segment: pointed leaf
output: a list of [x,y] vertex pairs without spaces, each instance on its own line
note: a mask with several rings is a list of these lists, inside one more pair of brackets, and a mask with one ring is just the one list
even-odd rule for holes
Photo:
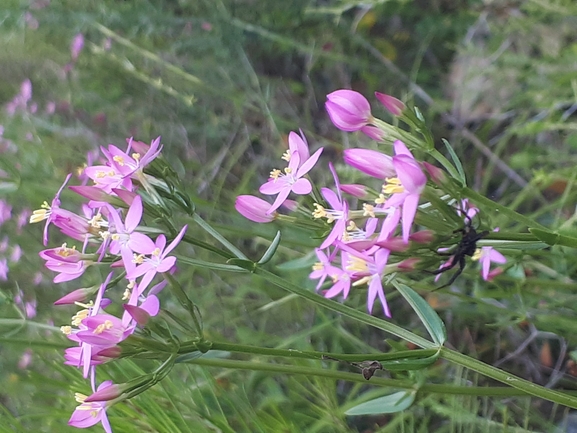
[[354,407],[346,411],[344,415],[369,415],[390,413],[394,413],[402,411],[410,407],[414,401],[416,393],[414,392],[400,391],[395,393],[368,401]]
[[271,244],[260,260],[259,259],[258,264],[264,264],[271,260],[271,259],[276,252],[281,240],[281,232],[277,230],[277,233]]
[[422,297],[409,287],[403,284],[393,282],[396,288],[412,307],[420,318],[435,343],[439,346],[443,345],[447,338],[446,329],[444,324],[438,315],[433,309]]

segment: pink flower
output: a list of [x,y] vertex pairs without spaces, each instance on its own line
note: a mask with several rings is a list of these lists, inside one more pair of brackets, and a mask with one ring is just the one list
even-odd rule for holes
[[317,203],[315,203],[315,210],[313,213],[314,218],[326,218],[328,223],[335,223],[331,231],[320,246],[321,250],[331,245],[337,240],[341,240],[346,232],[346,226],[348,218],[348,204],[342,200],[339,181],[335,170],[331,162],[329,164],[329,168],[334,178],[337,191],[336,193],[327,188],[321,188],[321,193],[327,202],[331,207],[330,209],[326,209]]
[[74,37],[70,47],[71,51],[71,56],[73,61],[77,61],[78,57],[84,46],[84,39],[83,35],[80,33]]
[[[102,425],[106,433],[113,433],[106,414],[107,405],[107,401],[101,401],[85,402],[87,397],[77,392],[76,397],[77,402],[81,403],[75,410],[68,422],[69,425],[79,428],[88,428],[100,422]],[[113,386],[112,381],[105,381],[97,388],[97,392],[103,391],[107,388]]]
[[78,340],[93,346],[100,346],[104,347],[113,346],[127,338],[134,331],[134,327],[127,327],[122,325],[122,320],[109,314],[103,313],[85,318],[81,323],[86,327],[84,330],[78,331],[75,335]]
[[109,205],[110,216],[113,223],[110,227],[110,244],[109,249],[112,254],[121,254],[125,268],[129,272],[136,268],[132,260],[134,253],[149,254],[153,252],[155,248],[154,242],[147,235],[135,231],[141,220],[143,212],[142,198],[137,195],[128,210],[125,222],[123,223],[118,212]]
[[359,130],[370,123],[372,118],[370,105],[366,98],[359,93],[351,90],[337,90],[327,95],[327,100],[325,107],[334,125],[341,130],[350,132]]
[[264,200],[254,196],[248,195],[239,195],[235,202],[235,207],[238,212],[246,218],[254,222],[261,223],[267,223],[271,222],[276,218],[277,214],[276,212],[269,214],[267,213],[271,206],[270,204]]
[[39,210],[35,210],[30,217],[30,223],[34,223],[46,220],[43,236],[43,245],[46,246],[48,242],[48,228],[51,222],[53,222],[56,217],[59,213],[60,209],[60,201],[59,197],[64,187],[70,179],[71,175],[72,174],[68,174],[64,182],[56,194],[52,201],[51,205],[48,205],[47,202],[44,202]]
[[267,212],[267,214],[272,214],[275,210],[281,206],[291,192],[301,195],[309,194],[312,190],[312,186],[309,180],[302,177],[311,170],[318,160],[324,148],[322,148],[301,164],[299,153],[295,150],[290,157],[289,166],[285,168],[284,173],[279,170],[273,170],[267,183],[263,184],[259,190],[262,194],[270,195],[279,194]]
[[395,155],[393,158],[393,162],[397,175],[397,179],[388,179],[388,184],[385,188],[385,191],[393,194],[385,203],[384,208],[402,206],[402,230],[404,243],[408,243],[410,231],[416,214],[420,195],[426,184],[427,179],[420,167],[419,163],[415,160],[412,154],[402,142],[398,140],[394,143]]
[[480,248],[480,253],[478,257],[479,262],[481,263],[482,269],[481,273],[484,280],[489,282],[490,278],[490,266],[492,262],[494,263],[503,264],[507,262],[507,259],[499,252],[492,247],[488,246],[484,246]]
[[396,98],[379,92],[375,92],[376,97],[390,113],[394,116],[400,116],[406,107],[404,103]]
[[142,263],[137,265],[133,270],[127,272],[127,277],[129,280],[133,280],[143,275],[143,277],[139,284],[139,289],[142,293],[158,272],[163,273],[168,271],[176,264],[176,257],[168,255],[178,244],[184,235],[187,228],[186,224],[183,228],[170,244],[165,249],[166,239],[164,235],[159,235],[155,243],[156,248],[152,253],[150,258],[145,257],[141,258]]
[[352,274],[352,278],[356,280],[353,284],[354,287],[365,283],[368,285],[367,306],[369,313],[371,313],[376,299],[378,296],[382,305],[384,312],[387,317],[392,317],[384,294],[382,284],[382,280],[390,253],[390,251],[384,248],[380,248],[371,256],[357,251],[342,244],[338,245],[349,254],[346,270]]
[[392,158],[389,156],[374,150],[355,148],[354,149],[345,149],[343,157],[345,163],[353,167],[370,176],[380,179],[384,179],[395,176],[396,174]]
[[92,262],[88,260],[84,260],[87,256],[82,254],[73,248],[68,248],[64,243],[62,247],[44,250],[39,253],[40,257],[46,260],[45,266],[51,270],[59,273],[53,280],[53,282],[58,283],[72,280],[81,276]]

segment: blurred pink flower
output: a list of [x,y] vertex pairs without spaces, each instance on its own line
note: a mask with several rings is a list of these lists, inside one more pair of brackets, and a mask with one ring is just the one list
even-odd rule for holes
[[343,89],[335,91],[327,95],[327,99],[325,106],[331,120],[336,127],[344,131],[357,131],[370,123],[372,118],[370,104],[364,96],[357,92]]

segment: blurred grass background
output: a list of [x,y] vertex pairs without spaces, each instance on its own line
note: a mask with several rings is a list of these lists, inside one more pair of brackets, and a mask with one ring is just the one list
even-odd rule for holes
[[[185,181],[202,215],[256,259],[279,227],[258,226],[237,215],[233,206],[236,195],[255,192],[285,149],[288,131],[302,129],[313,149],[325,145],[324,165],[329,159],[339,164],[342,148],[375,145],[355,134],[343,134],[331,125],[323,106],[327,92],[350,87],[370,97],[374,91],[386,92],[422,109],[442,150],[440,138],[448,138],[460,157],[474,189],[555,229],[576,236],[575,213],[577,74],[577,6],[572,0],[480,1],[197,0],[125,1],[3,0],[0,10],[0,92],[2,136],[0,143],[0,195],[3,213],[11,206],[11,216],[0,225],[0,256],[10,268],[0,288],[0,432],[75,432],[65,424],[75,406],[72,393],[88,389],[77,371],[62,366],[62,348],[68,344],[57,327],[68,322],[74,308],[54,308],[51,303],[78,284],[53,285],[36,254],[42,248],[40,227],[18,224],[30,211],[51,198],[67,174],[83,164],[87,153],[111,142],[121,146],[129,135],[146,142],[162,134],[164,154]],[[346,417],[343,413],[369,391],[381,395],[391,390],[304,376],[282,376],[179,365],[159,386],[108,412],[116,432],[428,432],[551,431],[568,411],[534,399],[422,395],[410,409],[399,414],[376,417]],[[506,273],[490,284],[479,284],[473,269],[458,280],[464,294],[434,293],[427,298],[447,323],[450,344],[461,351],[543,385],[576,390],[572,351],[576,351],[576,261],[572,250],[558,247],[543,251],[515,252]],[[341,319],[247,276],[218,274],[207,270],[182,268],[177,275],[201,309],[208,338],[272,347],[367,353],[386,350],[385,334]],[[300,258],[318,243],[302,232],[284,229],[284,244],[271,267]],[[428,382],[458,384],[487,382],[443,362],[426,371]],[[118,383],[145,371],[150,365],[125,360],[111,365],[106,372]],[[393,320],[406,327],[419,326],[392,293]],[[276,271],[312,290],[307,268]],[[69,47],[78,33],[85,37],[85,47],[74,62]],[[14,100],[26,79],[31,83],[32,97],[23,105]],[[61,197],[65,208],[72,209],[81,202],[66,190]],[[493,226],[516,230],[498,215],[488,215]],[[415,274],[415,289],[430,290],[429,280]],[[363,293],[351,295],[350,304],[364,308]],[[66,240],[52,231],[52,247]],[[330,181],[328,173],[317,173],[319,184]],[[189,248],[188,253],[211,260],[204,252]],[[176,310],[175,302],[165,296],[163,306]],[[98,283],[98,275],[88,275],[83,284]],[[294,365],[313,365],[303,359]],[[375,114],[385,114],[375,103]]]

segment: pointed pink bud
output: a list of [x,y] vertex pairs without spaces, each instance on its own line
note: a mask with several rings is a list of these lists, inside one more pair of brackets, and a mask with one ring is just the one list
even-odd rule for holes
[[95,290],[92,288],[81,288],[71,292],[54,302],[54,305],[62,305],[73,304],[77,302],[85,302],[91,295],[95,293]]
[[123,393],[125,388],[126,388],[125,384],[117,385],[118,384],[113,384],[97,391],[88,397],[83,401],[87,402],[106,401],[112,400],[118,397]]
[[281,206],[291,212],[293,212],[297,210],[298,208],[298,202],[294,200],[288,199],[286,199]]
[[345,149],[343,157],[345,163],[353,167],[370,176],[380,179],[384,179],[397,176],[393,163],[392,157],[373,150],[367,149],[353,148],[355,149]]
[[249,195],[241,195],[236,198],[235,207],[238,212],[246,218],[257,223],[268,223],[274,220],[277,214],[276,211],[269,215],[267,213],[271,206],[268,202],[257,197]]
[[151,316],[147,311],[134,305],[124,304],[123,307],[137,323],[141,326],[145,326],[149,320]]
[[377,242],[376,244],[381,247],[385,248],[393,252],[401,252],[406,251],[409,247],[409,245],[405,243],[401,237],[392,237],[386,240]]
[[386,137],[386,133],[379,128],[375,126],[368,125],[361,128],[361,132],[362,132],[366,135],[373,140],[378,141],[384,141],[385,137]]
[[406,107],[404,103],[398,99],[391,96],[379,92],[375,92],[376,97],[390,113],[394,116],[400,116]]
[[366,98],[359,93],[351,90],[338,90],[327,95],[327,100],[325,107],[334,125],[338,128],[344,131],[357,131],[371,122],[372,117],[371,112],[370,105]]
[[395,264],[396,267],[399,271],[404,272],[409,272],[415,270],[421,259],[417,258],[409,258]]
[[363,199],[368,196],[367,188],[365,185],[355,184],[341,184],[340,186],[340,190],[346,193],[358,198]]
[[423,167],[428,174],[431,181],[438,185],[444,185],[447,181],[447,176],[443,170],[427,162],[423,162]]
[[122,349],[120,346],[114,345],[116,346],[108,347],[97,352],[95,355],[99,357],[103,357],[113,359],[119,358],[122,353]]
[[423,230],[416,232],[409,235],[409,240],[422,244],[427,244],[433,241],[435,237],[434,232],[430,230]]
[[68,188],[78,194],[82,196],[91,200],[105,202],[110,202],[111,196],[101,189],[97,187],[93,186],[69,186]]

